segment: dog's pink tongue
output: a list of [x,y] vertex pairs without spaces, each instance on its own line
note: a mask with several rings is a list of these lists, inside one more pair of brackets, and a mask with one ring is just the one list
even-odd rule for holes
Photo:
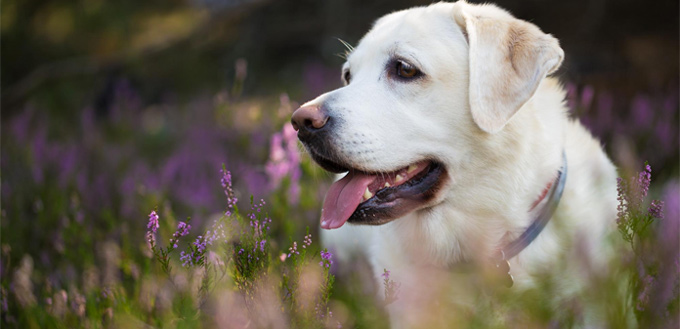
[[341,227],[348,219],[362,201],[362,197],[366,189],[378,176],[350,172],[346,176],[332,184],[326,196],[323,207],[321,217],[321,227],[325,229],[333,229]]

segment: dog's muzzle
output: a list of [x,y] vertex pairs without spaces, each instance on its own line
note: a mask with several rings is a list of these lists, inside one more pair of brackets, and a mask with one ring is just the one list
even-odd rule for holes
[[293,127],[297,132],[298,137],[308,151],[314,161],[327,171],[338,173],[347,172],[351,166],[347,164],[344,158],[337,154],[336,147],[333,143],[333,131],[339,123],[338,119],[330,116],[323,106],[310,105],[299,108],[292,114],[291,123]]

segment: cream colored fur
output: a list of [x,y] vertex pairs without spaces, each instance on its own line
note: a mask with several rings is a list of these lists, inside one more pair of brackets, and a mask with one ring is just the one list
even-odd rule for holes
[[[394,280],[402,283],[402,294],[398,302],[389,307],[394,327],[419,327],[419,318],[408,315],[420,306],[414,302],[438,288],[429,286],[432,278],[444,275],[459,262],[485,260],[505,241],[516,238],[530,224],[534,214],[528,211],[548,182],[556,176],[564,149],[568,162],[568,175],[564,195],[552,220],[535,241],[510,262],[516,290],[532,284],[533,274],[552,266],[559,253],[568,252],[574,242],[589,244],[593,260],[602,254],[601,242],[614,221],[616,208],[615,169],[598,142],[577,122],[569,118],[564,103],[564,89],[555,79],[544,77],[558,69],[564,55],[557,40],[530,23],[516,19],[494,5],[475,5],[460,2],[436,4],[392,13],[381,18],[350,54],[343,70],[349,69],[352,77],[349,85],[318,97],[306,104],[322,104],[344,122],[337,144],[341,154],[355,168],[367,171],[390,171],[431,157],[445,164],[449,175],[445,188],[434,201],[402,218],[381,226],[355,226],[347,224],[337,230],[321,232],[323,241],[347,267],[353,253],[364,253],[372,265],[377,281],[384,269],[389,269]],[[386,64],[395,55],[420,67],[427,77],[417,82],[393,81],[385,74]]]

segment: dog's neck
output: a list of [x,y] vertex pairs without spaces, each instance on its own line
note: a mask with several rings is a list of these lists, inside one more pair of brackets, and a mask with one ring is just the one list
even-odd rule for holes
[[492,264],[501,273],[499,273],[505,280],[506,285],[512,286],[513,282],[513,278],[510,272],[509,260],[517,255],[530,245],[546,226],[552,217],[560,201],[565,186],[567,174],[567,165],[566,152],[562,154],[563,161],[562,166],[558,172],[554,181],[549,182],[546,188],[540,195],[536,202],[532,206],[531,211],[538,205],[548,196],[548,198],[532,222],[518,238],[506,244],[495,253],[491,260]]
[[537,201],[533,205],[531,210],[543,201],[548,194],[549,197],[532,222],[522,234],[518,238],[507,244],[496,253],[499,260],[509,260],[521,252],[525,248],[538,236],[548,223],[555,211],[559,203],[565,186],[567,174],[567,162],[566,155],[564,151],[562,156],[563,160],[562,166],[558,172],[554,181],[549,182],[546,188]]

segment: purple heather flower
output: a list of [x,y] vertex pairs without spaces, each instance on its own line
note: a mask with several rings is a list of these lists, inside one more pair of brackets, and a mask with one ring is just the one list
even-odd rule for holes
[[264,252],[264,248],[266,243],[266,240],[261,240],[259,244],[260,244],[260,251],[263,252]]
[[271,138],[270,144],[271,142],[270,157],[269,155],[270,160],[277,162],[285,159],[285,152],[283,146],[283,133],[274,133]]
[[151,250],[154,250],[156,245],[156,242],[154,233],[151,231],[147,231],[146,237],[148,244],[148,245]]
[[182,266],[185,267],[192,266],[193,264],[192,259],[193,261],[193,255],[182,251],[180,254],[180,259],[182,262]]
[[180,221],[178,225],[177,229],[173,234],[172,238],[170,240],[170,244],[172,248],[176,248],[178,247],[177,243],[179,240],[179,238],[188,235],[191,228],[191,225]]
[[330,268],[330,264],[331,266],[333,264],[331,252],[325,251],[321,251],[320,254],[322,259],[319,265],[323,267]]
[[[651,181],[651,165],[645,164],[644,170],[638,173],[637,178],[632,177],[630,181],[623,180],[622,178],[617,178],[617,191],[619,204],[617,207],[617,224],[626,223],[629,213],[640,213],[644,212],[643,206],[645,198],[647,197]],[[655,218],[663,218],[658,216],[663,216],[663,201],[654,200],[647,212]]]
[[649,214],[654,218],[663,219],[664,217],[663,209],[664,207],[664,201],[656,200],[652,200],[651,204],[648,210]]
[[386,304],[390,304],[396,300],[397,300],[399,294],[399,290],[402,284],[390,280],[390,271],[385,268],[384,271],[381,275],[383,278],[385,301]]
[[[266,203],[262,198],[260,201],[261,202],[257,204],[253,204],[251,208],[254,212],[260,213],[263,207]],[[254,214],[256,213],[251,213],[250,216],[252,216],[251,219],[254,219],[256,215]]]
[[201,242],[198,239],[192,244],[197,247],[197,249],[194,253],[193,251],[189,253],[181,252],[181,256],[183,256],[179,259],[183,261],[183,266],[191,266],[198,263],[200,260],[202,256],[201,256],[204,250],[205,250],[205,245],[201,246]]
[[193,243],[194,247],[195,246],[198,253],[201,253],[205,251],[206,247],[207,246],[206,241],[202,236],[198,236],[198,237]]
[[221,180],[221,184],[223,188],[224,192],[227,197],[227,205],[229,210],[226,212],[230,213],[227,216],[231,215],[231,210],[237,202],[239,200],[234,196],[234,192],[232,186],[232,179],[231,174],[228,170],[222,169],[221,170],[222,175]]
[[617,224],[625,223],[628,206],[630,202],[628,198],[628,187],[626,182],[621,178],[617,178],[617,200],[619,201],[619,205],[617,207],[617,218],[616,220]]
[[[212,239],[207,236],[198,236],[196,240],[192,244],[194,248],[191,252],[186,252],[182,251],[180,254],[180,259],[183,263],[181,265],[185,267],[192,266],[199,263],[204,256],[207,248],[207,245],[211,245],[214,239]],[[211,233],[209,230],[207,234]]]
[[265,216],[262,220],[258,220],[257,213],[260,213],[265,203],[262,199],[259,204],[253,204],[251,207],[251,212],[247,216],[250,220],[249,224],[253,231],[253,236],[257,238],[263,236],[270,229],[269,225],[272,221],[270,217]]
[[270,143],[270,149],[269,160],[266,165],[265,170],[270,179],[270,183],[274,188],[278,186],[281,180],[285,177],[288,172],[288,164],[286,161],[286,154],[283,143],[283,134],[279,132],[272,135]]
[[288,158],[290,179],[290,186],[288,192],[288,196],[291,204],[297,204],[299,201],[300,189],[300,185],[299,183],[302,173],[300,165],[301,161],[298,149],[298,144],[297,133],[289,122],[288,124],[284,125],[282,133],[285,141]]
[[149,216],[149,221],[147,227],[149,230],[150,228],[153,233],[156,233],[158,228],[159,228],[159,217],[156,212],[157,211],[152,211]]
[[289,252],[287,256],[290,258],[293,255],[299,255],[299,252],[297,250],[297,242],[293,242],[293,246],[289,248]]
[[156,242],[155,233],[156,233],[158,228],[159,228],[159,217],[156,212],[157,211],[152,211],[149,216],[149,221],[147,225],[147,229],[149,229],[146,234],[146,238],[148,245],[151,250],[154,250],[156,246]]
[[300,191],[299,182],[301,176],[300,161],[296,133],[292,125],[288,123],[283,127],[281,132],[278,132],[272,135],[270,143],[270,152],[269,159],[264,169],[268,175],[270,188],[274,189],[278,187],[285,176],[290,177],[290,184],[288,192],[288,196],[291,204],[298,204]]
[[178,225],[177,232],[179,234],[178,238],[179,237],[185,236],[189,234],[189,230],[191,229],[191,225],[188,224],[180,221]]
[[639,173],[637,181],[638,193],[638,199],[641,204],[646,196],[647,196],[651,180],[651,166],[648,164],[645,165],[645,170]]
[[221,221],[215,220],[211,228],[211,230],[208,230],[205,235],[206,239],[206,243],[211,246],[215,241],[221,238],[225,242],[227,241],[223,223]]
[[312,242],[311,238],[311,234],[309,234],[305,236],[302,244],[302,248],[305,248],[311,245]]
[[[215,220],[209,231],[206,231],[205,235],[198,236],[194,242],[192,242],[193,249],[189,248],[189,252],[181,251],[180,258],[183,267],[192,266],[199,263],[206,253],[207,246],[212,245],[217,240],[221,238],[226,242],[226,237],[223,224],[220,220]],[[186,224],[182,232],[188,234],[191,225]]]

